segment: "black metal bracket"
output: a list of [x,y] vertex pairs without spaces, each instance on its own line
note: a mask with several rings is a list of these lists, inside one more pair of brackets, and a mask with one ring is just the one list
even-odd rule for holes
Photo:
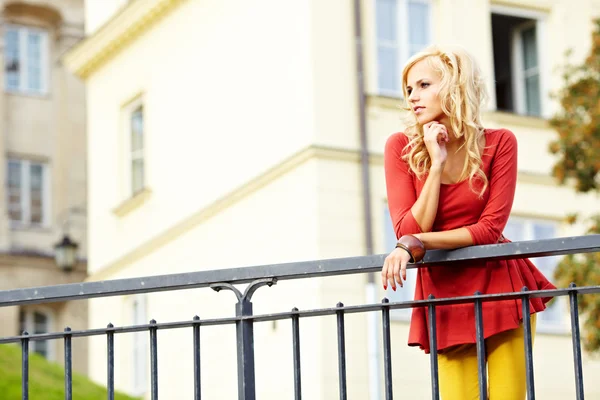
[[[238,379],[238,399],[243,400],[256,400],[255,377],[253,319],[239,319],[236,323],[237,353]],[[210,287],[217,292],[224,289],[231,290],[236,296],[238,301],[235,308],[236,317],[247,317],[253,315],[253,307],[251,299],[256,290],[261,287],[266,286],[270,287],[276,283],[277,279],[273,277],[254,280],[249,284],[243,293],[233,285],[227,282],[211,284]]]
[[231,290],[235,294],[240,304],[247,301],[249,302],[256,291],[259,287],[266,286],[271,287],[277,283],[277,278],[273,277],[269,278],[258,279],[252,282],[248,285],[243,293],[233,285],[225,282],[221,283],[215,283],[210,285],[210,288],[218,292],[221,290],[226,289]]

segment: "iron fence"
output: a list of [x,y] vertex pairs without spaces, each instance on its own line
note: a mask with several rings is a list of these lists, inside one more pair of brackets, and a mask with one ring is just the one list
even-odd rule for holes
[[[148,331],[150,338],[150,391],[152,400],[158,400],[158,330],[191,328],[193,333],[194,399],[200,400],[202,396],[200,345],[200,327],[235,324],[237,344],[238,399],[243,400],[256,400],[254,358],[254,322],[290,320],[292,325],[292,339],[294,399],[302,399],[300,318],[335,315],[337,324],[337,340],[339,399],[348,399],[346,372],[345,314],[381,311],[384,385],[385,400],[393,400],[390,318],[390,310],[426,306],[430,322],[429,337],[437,337],[436,324],[436,308],[443,305],[470,303],[474,304],[480,399],[487,399],[487,383],[483,329],[482,306],[484,302],[521,299],[524,318],[527,390],[528,400],[535,400],[534,368],[532,354],[532,337],[528,298],[568,296],[570,303],[571,331],[576,399],[583,400],[584,394],[578,303],[578,295],[600,293],[600,286],[576,287],[573,283],[567,288],[552,290],[529,290],[525,288],[518,292],[486,295],[478,293],[469,296],[450,298],[434,298],[431,294],[427,300],[390,302],[385,297],[381,303],[347,306],[340,302],[334,307],[309,310],[300,310],[254,315],[251,299],[256,290],[283,280],[379,272],[386,255],[377,255],[194,272],[166,275],[0,291],[0,307],[16,306],[124,295],[209,287],[216,291],[230,290],[238,297],[234,317],[202,319],[196,316],[192,320],[161,323],[152,320],[147,324],[127,326],[115,326],[108,324],[106,328],[72,330],[68,327],[62,332],[31,334],[25,332],[17,336],[0,338],[0,344],[20,343],[22,352],[22,400],[29,400],[29,342],[62,338],[64,342],[64,370],[65,400],[72,400],[72,338],[105,335],[107,345],[107,400],[115,400],[115,334]],[[409,269],[424,265],[441,266],[463,261],[508,259],[565,255],[600,251],[600,235],[582,236],[469,247],[450,251],[437,250],[428,252],[422,263],[408,265]],[[436,339],[430,342],[431,393],[432,399],[439,399],[439,389]],[[249,284],[243,292],[236,288],[237,284]]]

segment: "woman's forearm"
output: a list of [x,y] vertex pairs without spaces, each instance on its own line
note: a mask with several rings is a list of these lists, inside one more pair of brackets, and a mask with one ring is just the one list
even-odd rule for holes
[[415,236],[422,241],[426,249],[430,250],[435,249],[452,249],[470,246],[474,244],[472,237],[467,228],[458,228],[458,229],[436,232],[426,232],[414,235]]
[[441,175],[443,170],[443,166],[432,166],[427,177],[422,190],[417,200],[411,208],[412,213],[419,226],[423,232],[430,232],[436,217],[439,200],[439,195],[441,180]]

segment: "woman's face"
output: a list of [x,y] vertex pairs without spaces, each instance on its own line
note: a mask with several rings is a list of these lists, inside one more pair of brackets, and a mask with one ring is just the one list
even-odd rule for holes
[[432,121],[440,123],[448,122],[448,118],[444,113],[441,107],[441,102],[438,94],[439,94],[441,80],[439,74],[431,68],[426,60],[421,60],[411,67],[407,75],[407,85],[408,101],[417,120],[420,126]]

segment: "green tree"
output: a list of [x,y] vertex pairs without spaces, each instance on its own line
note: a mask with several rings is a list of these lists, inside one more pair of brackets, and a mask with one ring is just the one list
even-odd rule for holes
[[[576,191],[583,193],[600,193],[600,20],[596,20],[592,37],[592,44],[590,53],[582,64],[573,65],[568,62],[564,68],[562,77],[564,82],[562,89],[554,95],[561,105],[560,111],[550,120],[551,126],[558,132],[558,138],[550,144],[550,152],[557,155],[558,159],[553,169],[553,174],[561,184],[570,183],[574,184]],[[572,281],[578,286],[600,285],[600,253],[588,253],[577,255],[568,255],[560,261],[554,277],[560,287],[567,287]],[[591,352],[600,350],[600,295],[595,295],[579,296],[579,307],[584,323],[582,336],[584,348]],[[588,234],[600,233],[600,213],[583,222],[588,224]],[[574,223],[581,218],[576,214],[566,216],[569,222]]]

